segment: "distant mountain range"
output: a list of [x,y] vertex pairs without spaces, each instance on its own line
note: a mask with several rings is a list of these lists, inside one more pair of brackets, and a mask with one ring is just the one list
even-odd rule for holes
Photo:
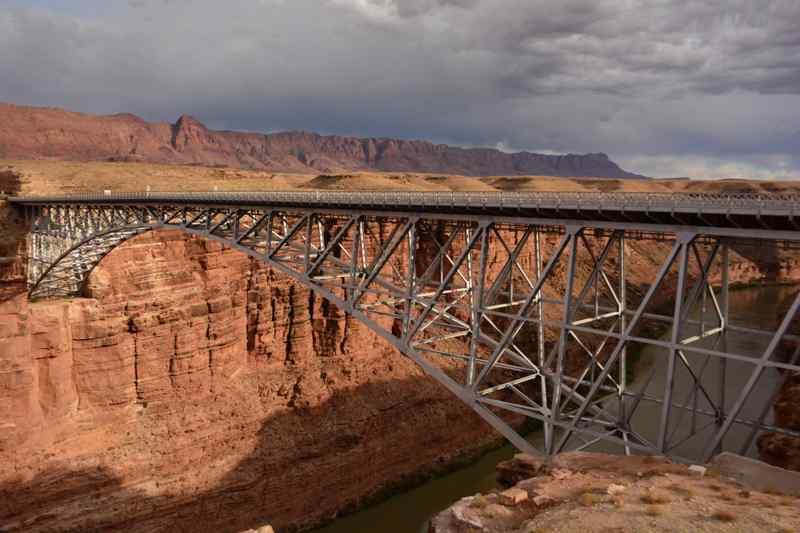
[[527,152],[507,153],[492,148],[462,148],[422,141],[385,138],[360,138],[340,136],[325,136],[310,132],[294,131],[266,134],[210,130],[191,116],[181,116],[176,123],[150,123],[132,114],[101,116],[72,112],[56,108],[27,107],[0,103],[0,159],[41,159],[45,158],[86,161],[126,161],[171,164],[191,164],[301,173],[338,173],[352,171],[370,171],[417,172],[485,176],[541,175],[567,177],[630,178],[644,177],[623,170],[603,153],[556,155],[546,155]]

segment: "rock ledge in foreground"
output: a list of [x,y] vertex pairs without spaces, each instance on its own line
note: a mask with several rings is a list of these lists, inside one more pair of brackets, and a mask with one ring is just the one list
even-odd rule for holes
[[538,458],[522,454],[498,465],[498,479],[506,488],[496,492],[465,497],[433,518],[430,533],[543,533],[547,532],[582,533],[597,531],[756,531],[773,532],[800,531],[800,491],[800,473],[785,471],[757,461],[729,454],[718,456],[707,467],[705,475],[701,477],[691,471],[688,465],[676,464],[664,457],[638,456],[631,457],[586,453],[569,453],[558,456],[549,464]]

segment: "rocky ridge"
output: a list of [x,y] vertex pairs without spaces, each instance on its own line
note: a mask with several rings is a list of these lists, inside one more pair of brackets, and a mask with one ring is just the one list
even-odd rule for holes
[[623,170],[603,154],[546,155],[527,152],[509,153],[487,148],[462,148],[422,141],[385,138],[360,138],[340,136],[326,136],[303,131],[295,131],[266,134],[211,130],[192,117],[182,116],[173,124],[147,122],[132,114],[101,116],[70,112],[61,109],[28,107],[0,103],[0,159],[32,159],[49,158],[85,161],[129,161],[153,163],[192,164],[299,173],[357,171],[364,170],[443,173],[471,176],[514,175],[538,175],[572,177],[635,178],[643,177]]

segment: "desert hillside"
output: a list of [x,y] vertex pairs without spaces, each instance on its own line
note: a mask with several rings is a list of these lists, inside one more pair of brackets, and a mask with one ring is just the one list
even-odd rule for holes
[[258,170],[303,173],[363,171],[426,172],[480,176],[503,175],[540,175],[626,179],[643,177],[625,171],[603,154],[546,155],[527,152],[509,153],[487,148],[462,148],[416,140],[328,136],[302,131],[283,132],[266,134],[211,130],[192,117],[182,116],[174,123],[150,123],[132,114],[101,116],[71,112],[54,108],[26,107],[0,103],[0,158],[29,159],[59,159],[79,161],[121,161],[172,164],[196,164]]
[[445,192],[449,191],[560,192],[722,192],[729,193],[798,191],[800,183],[791,181],[719,180],[570,178],[542,175],[477,177],[464,175],[409,172],[379,172],[371,171],[319,174],[275,172],[224,167],[118,162],[85,162],[77,161],[0,159],[0,192],[29,195],[82,193],[109,190],[116,192],[144,191],[149,186],[152,191],[214,191],[319,190],[385,191],[416,191]]

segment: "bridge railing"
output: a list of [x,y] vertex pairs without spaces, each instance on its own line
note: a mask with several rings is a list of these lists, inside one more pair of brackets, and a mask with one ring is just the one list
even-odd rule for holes
[[281,191],[255,192],[201,192],[86,194],[47,197],[9,198],[12,202],[32,204],[84,203],[170,203],[307,205],[376,207],[467,208],[554,209],[585,210],[614,210],[706,212],[747,212],[789,214],[800,213],[800,194],[788,193],[755,194],[751,193],[724,193],[580,192],[403,192]]

